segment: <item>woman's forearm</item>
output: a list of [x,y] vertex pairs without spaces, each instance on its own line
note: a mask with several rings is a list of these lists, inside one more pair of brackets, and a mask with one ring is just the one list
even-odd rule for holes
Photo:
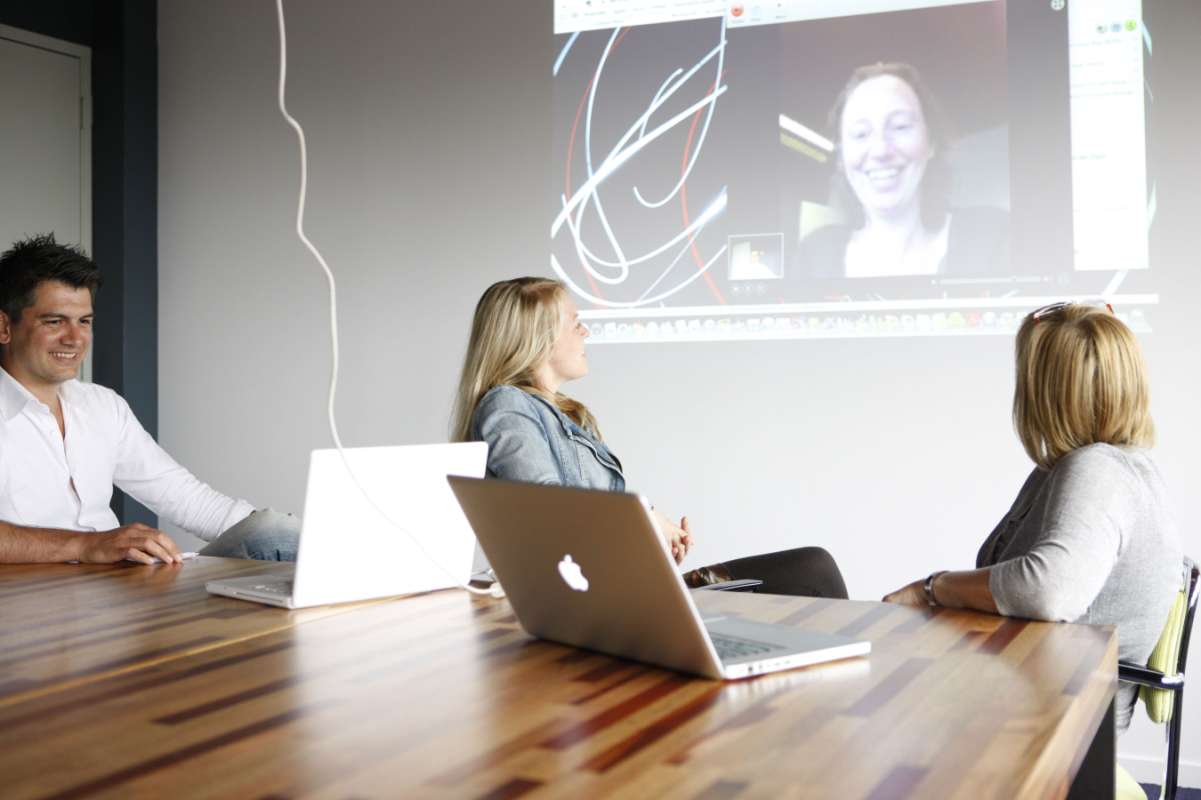
[[990,568],[962,571],[952,571],[944,572],[936,576],[931,586],[931,592],[936,603],[941,606],[970,609],[996,614],[999,611],[989,585]]

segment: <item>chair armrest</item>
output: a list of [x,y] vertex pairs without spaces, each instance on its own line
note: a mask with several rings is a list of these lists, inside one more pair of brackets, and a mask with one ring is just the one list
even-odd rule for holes
[[1153,688],[1174,691],[1184,688],[1184,675],[1166,675],[1156,670],[1127,662],[1118,662],[1118,678],[1123,681]]
[[762,585],[763,581],[756,579],[741,579],[709,584],[701,587],[697,587],[694,591],[706,590],[713,591],[749,591],[758,586]]

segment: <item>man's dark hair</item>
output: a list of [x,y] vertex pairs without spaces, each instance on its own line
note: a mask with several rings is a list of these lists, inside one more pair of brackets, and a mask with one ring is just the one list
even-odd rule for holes
[[23,310],[33,305],[36,298],[36,289],[42,282],[57,281],[74,288],[87,288],[93,299],[102,282],[100,270],[78,247],[58,244],[51,233],[31,237],[17,242],[0,256],[0,309],[14,323],[18,321]]

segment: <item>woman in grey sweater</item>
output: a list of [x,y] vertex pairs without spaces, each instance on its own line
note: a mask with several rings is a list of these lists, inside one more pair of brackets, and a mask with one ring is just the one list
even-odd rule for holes
[[[602,439],[595,419],[584,405],[559,391],[562,384],[588,374],[585,343],[588,333],[562,283],[544,278],[519,278],[496,283],[483,294],[476,309],[454,413],[452,437],[457,441],[485,441],[489,444],[488,475],[502,479],[624,492],[626,484],[621,462]],[[768,593],[847,598],[846,585],[832,557],[821,547],[804,547],[711,565],[684,573],[684,582],[693,587],[734,579],[754,578],[764,582],[760,590]],[[677,563],[682,562],[693,543],[686,517],[677,523],[655,510],[656,524]]]
[[[1163,481],[1148,452],[1154,439],[1144,362],[1135,336],[1106,306],[1060,303],[1031,313],[1022,323],[1016,339],[1016,381],[1013,414],[1017,433],[1035,466],[1009,511],[980,547],[975,570],[935,572],[884,597],[885,601],[962,608],[1038,620],[1113,625],[1119,630],[1119,659],[1144,664],[1155,646],[1181,584],[1183,553]],[[1136,695],[1134,686],[1121,684],[1116,704],[1117,729],[1126,730]]]

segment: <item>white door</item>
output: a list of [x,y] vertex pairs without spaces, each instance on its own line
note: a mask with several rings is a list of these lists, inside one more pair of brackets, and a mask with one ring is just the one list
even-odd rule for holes
[[[53,232],[60,243],[80,245],[91,253],[91,147],[90,48],[0,25],[0,252],[15,240],[34,234]],[[90,360],[84,367],[86,377],[90,376]]]

